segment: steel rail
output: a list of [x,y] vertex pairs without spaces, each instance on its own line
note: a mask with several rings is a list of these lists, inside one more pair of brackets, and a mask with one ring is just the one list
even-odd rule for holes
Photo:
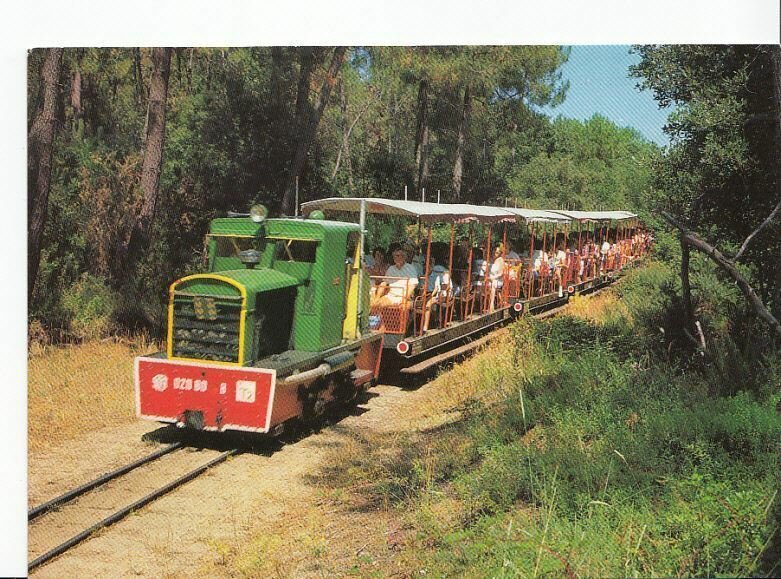
[[61,495],[35,507],[28,511],[28,522],[31,521],[57,507],[69,502],[90,491],[143,465],[153,461],[169,453],[182,447],[182,442],[176,442],[154,452],[133,462],[114,470],[104,474],[97,478]]
[[129,505],[118,510],[108,517],[93,525],[28,563],[28,572],[65,552],[86,539],[96,532],[119,521],[134,511],[142,507],[202,474],[214,466],[226,460],[239,452],[238,448],[223,453],[206,463],[190,471],[171,482],[148,494]]

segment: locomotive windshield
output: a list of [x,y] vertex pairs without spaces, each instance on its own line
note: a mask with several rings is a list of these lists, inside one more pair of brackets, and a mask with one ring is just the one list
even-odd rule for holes
[[250,249],[257,249],[257,239],[250,237],[222,236],[215,236],[216,243],[215,252],[215,256],[219,258],[233,257],[240,258],[240,252]]
[[275,261],[301,262],[304,263],[315,263],[316,259],[317,241],[313,240],[283,239],[276,240]]
[[263,240],[257,237],[244,235],[209,234],[207,238],[209,249],[210,271],[219,271],[235,269],[242,269],[245,267],[241,260],[241,252],[252,249],[262,251]]

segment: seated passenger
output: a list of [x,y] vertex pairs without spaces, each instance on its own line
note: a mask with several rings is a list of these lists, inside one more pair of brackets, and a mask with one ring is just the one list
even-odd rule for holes
[[389,264],[386,261],[384,250],[380,247],[375,247],[372,252],[372,255],[374,263],[367,269],[367,273],[371,276],[384,276]]
[[428,330],[432,307],[446,302],[452,293],[450,274],[439,256],[433,257],[435,265],[429,275],[426,288],[428,295],[424,309],[422,328],[423,332]]
[[405,250],[407,254],[407,258],[415,269],[419,278],[424,276],[426,261],[426,257],[422,251],[410,242],[405,245]]
[[473,259],[472,268],[472,275],[474,286],[482,287],[484,279],[486,275],[486,263],[483,257],[483,252],[481,248],[474,246],[472,252]]
[[609,238],[605,238],[600,248],[600,272],[604,270],[607,264],[607,257],[610,251],[611,245],[608,239]]
[[383,306],[400,305],[408,302],[412,296],[418,284],[418,276],[415,267],[407,261],[407,254],[405,250],[399,247],[392,254],[393,264],[388,267],[385,273],[386,278],[396,278],[383,281],[376,289],[372,298],[372,306]]
[[503,282],[505,266],[504,253],[504,246],[500,243],[495,246],[493,255],[494,259],[491,265],[489,273],[490,294],[489,311],[494,311],[496,294],[497,289],[501,289],[503,286]]
[[540,249],[535,249],[533,256],[533,265],[532,263],[534,279],[538,278],[542,270],[543,264],[547,262],[547,255]]
[[564,243],[562,242],[555,254],[554,259],[554,277],[558,285],[558,297],[563,297],[563,271],[567,264],[567,254],[564,250]]

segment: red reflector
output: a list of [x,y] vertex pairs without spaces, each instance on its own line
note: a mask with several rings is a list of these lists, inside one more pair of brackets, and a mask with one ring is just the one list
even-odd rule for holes
[[573,285],[569,285],[571,286],[568,286],[567,290],[569,294],[574,294],[575,292],[575,288]]
[[523,304],[521,302],[517,302],[513,304],[513,308],[515,312],[521,312],[523,308]]
[[396,348],[398,353],[401,354],[405,354],[408,352],[410,347],[408,343],[404,341],[402,341],[397,344]]

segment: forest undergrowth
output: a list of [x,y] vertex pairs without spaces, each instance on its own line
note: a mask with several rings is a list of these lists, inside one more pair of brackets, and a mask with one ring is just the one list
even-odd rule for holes
[[756,322],[741,316],[740,297],[736,289],[720,282],[706,263],[695,273],[698,295],[696,310],[704,328],[706,348],[703,353],[677,333],[676,271],[659,261],[630,272],[618,286],[599,296],[575,299],[567,314],[548,320],[523,319],[514,324],[501,344],[439,378],[437,405],[443,410],[458,410],[460,418],[430,431],[394,435],[391,446],[376,437],[358,440],[351,453],[339,452],[320,475],[321,484],[347,492],[356,505],[385,507],[401,519],[413,538],[399,555],[405,566],[439,576],[535,576],[547,574],[574,576],[665,575],[778,575],[779,469],[781,357]]

